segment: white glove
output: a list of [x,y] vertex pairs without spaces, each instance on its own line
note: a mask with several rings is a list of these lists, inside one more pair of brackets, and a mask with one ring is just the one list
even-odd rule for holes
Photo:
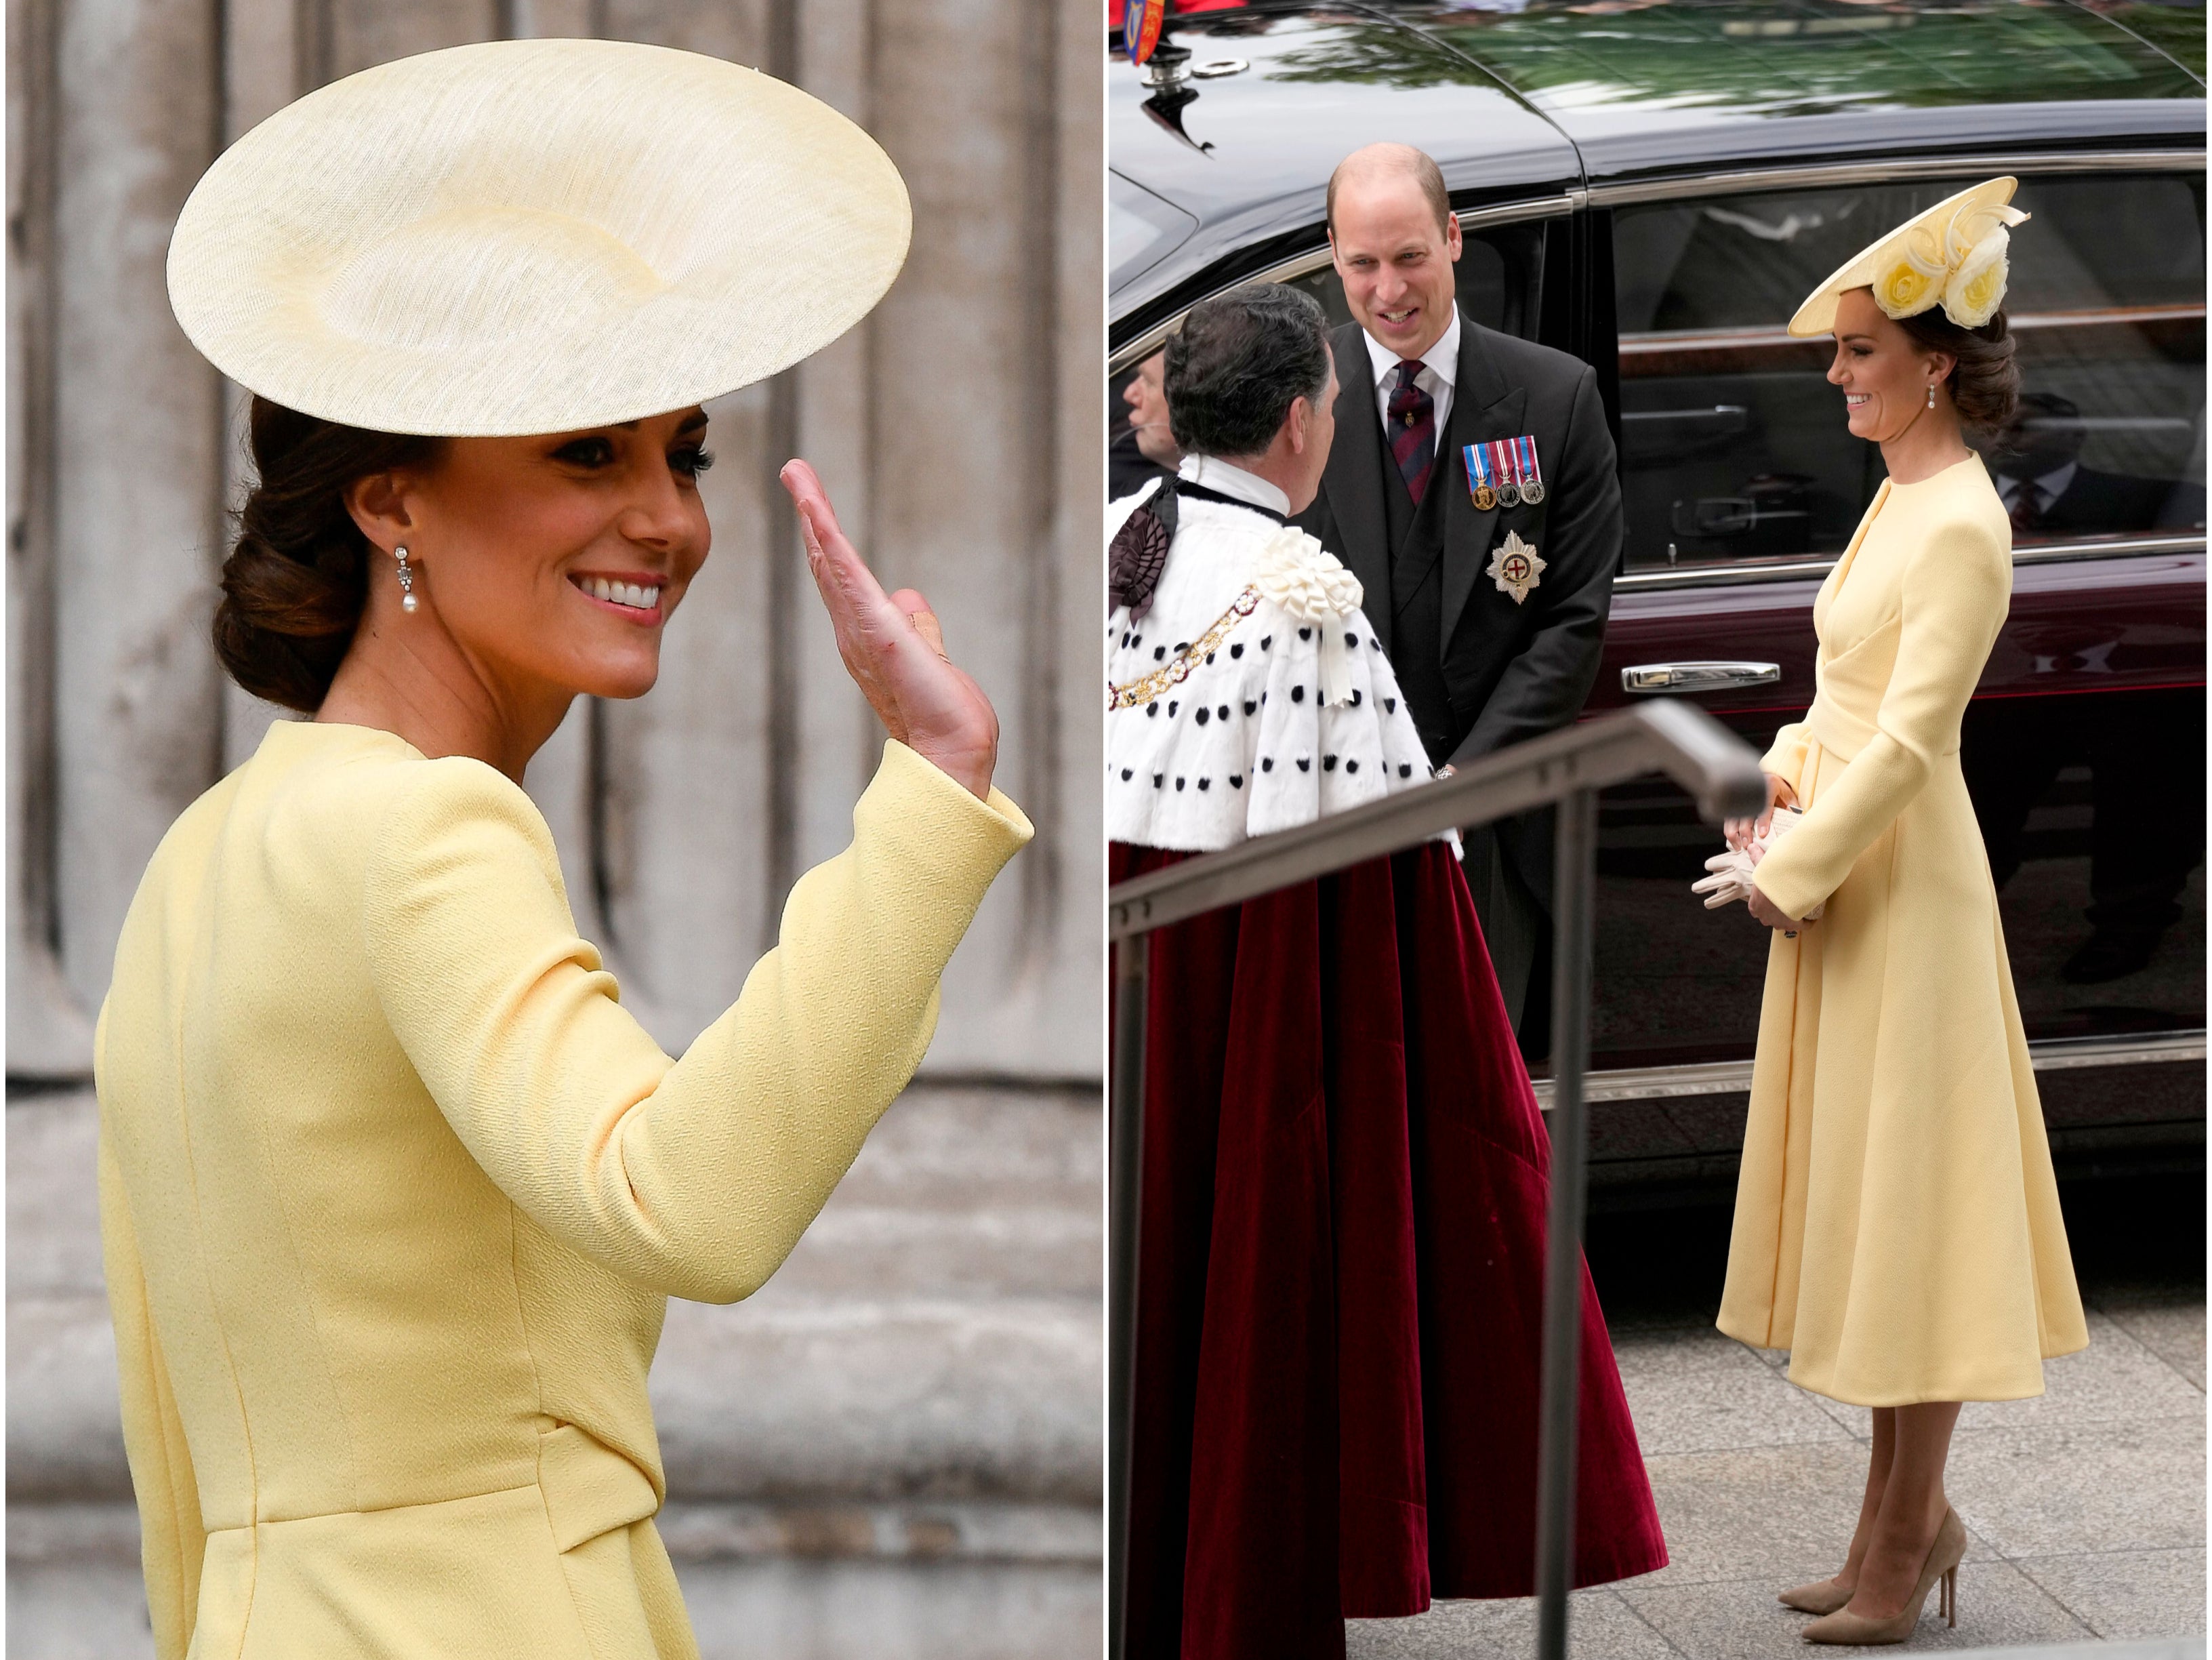
[[[1778,806],[1772,814],[1767,831],[1744,849],[1729,848],[1705,861],[1709,876],[1692,885],[1692,891],[1704,896],[1707,909],[1747,900],[1752,887],[1753,868],[1783,835],[1794,829],[1803,816],[1799,810]],[[1817,921],[1825,908],[1824,903],[1814,908],[1802,921]]]

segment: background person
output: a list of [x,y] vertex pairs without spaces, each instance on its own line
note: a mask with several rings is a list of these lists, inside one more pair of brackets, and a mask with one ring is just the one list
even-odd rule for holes
[[[1438,841],[1160,931],[1150,942],[1127,1621],[1131,1654],[1200,1660],[1291,1660],[1342,1655],[1345,1618],[1413,1615],[1439,1597],[1523,1597],[1534,1590],[1536,1436],[1548,1145],[1452,848]],[[1166,385],[1182,459],[1177,477],[1111,511],[1107,817],[1115,882],[1423,784],[1428,766],[1408,704],[1349,572],[1284,520],[1311,502],[1329,452],[1336,407],[1324,316],[1313,299],[1286,286],[1250,285],[1195,306],[1167,350]],[[1585,1274],[1576,1570],[1584,1585],[1662,1567],[1666,1549],[1595,1294]]]
[[1108,498],[1115,502],[1174,471],[1182,457],[1173,434],[1163,384],[1165,348],[1144,359],[1130,373],[1120,395],[1124,410],[1109,448]]
[[[1333,354],[1344,398],[1339,437],[1315,504],[1298,519],[1361,580],[1377,635],[1395,665],[1427,754],[1439,766],[1460,765],[1572,722],[1595,683],[1623,533],[1615,453],[1591,368],[1574,357],[1474,324],[1456,305],[1455,275],[1462,242],[1437,163],[1410,146],[1377,143],[1348,155],[1331,176],[1328,195],[1330,246],[1354,323],[1335,331]],[[1469,833],[1466,868],[1509,1011],[1531,1057],[1548,1050],[1553,815],[1547,811]],[[1542,500],[1495,487],[1496,502],[1480,504],[1464,452],[1518,441]],[[1509,538],[1522,561],[1504,566]]]
[[[255,756],[189,807],[159,847],[125,921],[98,1039],[102,1235],[156,1652],[667,1657],[697,1652],[654,1516],[665,1488],[646,1383],[669,1296],[735,1301],[776,1270],[928,1046],[944,964],[1029,824],[991,785],[998,726],[980,690],[946,660],[921,596],[878,587],[803,462],[785,471],[842,655],[893,736],[845,852],[796,884],[779,941],[732,1006],[674,1061],[636,1025],[571,918],[550,832],[517,781],[577,695],[637,697],[657,678],[664,628],[708,555],[702,400],[816,350],[872,307],[901,265],[909,221],[898,175],[866,134],[792,88],[717,60],[654,48],[567,40],[460,47],[337,82],[254,130],[202,179],[171,243],[171,294],[187,335],[252,391],[257,482],[225,572],[216,652],[245,689],[315,715],[273,726]],[[750,204],[805,199],[823,208],[757,240]],[[814,273],[803,297],[730,276],[805,263]],[[625,234],[653,249],[668,281],[639,287]]]
[[[1820,690],[1804,721],[1783,728],[1765,758],[1771,802],[1801,802],[1804,818],[1753,870],[1753,915],[1774,929],[1719,1329],[1752,1346],[1790,1350],[1790,1378],[1806,1389],[1873,1410],[1873,1447],[1860,1518],[1839,1572],[1782,1598],[1821,1617],[1803,1631],[1808,1642],[1854,1645],[1905,1641],[1938,1581],[1956,1624],[1956,1572],[1967,1540],[1942,1484],[1960,1402],[2041,1395],[2041,1358],[2075,1352],[2088,1341],[1990,873],[1959,760],[1960,719],[2006,615],[2011,578],[2010,520],[1962,426],[2002,429],[2012,416],[2018,377],[2002,311],[2013,179],[2004,177],[1948,199],[1863,252],[1810,296],[1789,325],[1793,336],[1834,335],[1830,382],[1842,389],[1850,431],[1880,446],[1887,475],[1816,600]],[[1739,847],[1766,822],[1729,825]]]

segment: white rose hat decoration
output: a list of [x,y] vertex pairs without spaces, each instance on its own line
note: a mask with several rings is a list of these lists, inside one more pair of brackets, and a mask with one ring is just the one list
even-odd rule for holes
[[1803,338],[1832,331],[1840,295],[1855,288],[1869,288],[1884,314],[1899,320],[1941,306],[1950,320],[1963,327],[1978,328],[1988,323],[2002,304],[2008,280],[2008,228],[2026,222],[2031,216],[2009,205],[2018,179],[2002,175],[1948,198],[1891,231],[1847,262],[1804,301],[1789,324],[1788,333]]

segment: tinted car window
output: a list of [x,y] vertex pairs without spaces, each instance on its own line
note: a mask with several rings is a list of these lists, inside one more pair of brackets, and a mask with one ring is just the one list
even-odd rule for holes
[[[1976,180],[1963,178],[1684,200],[1620,207],[1613,217],[1629,569],[1840,551],[1882,476],[1878,451],[1845,431],[1838,394],[1825,382],[1831,343],[1790,341],[1782,326],[1806,294],[1881,232]],[[2014,202],[2035,217],[2014,234],[2007,313],[2016,332],[2025,398],[2014,429],[1977,438],[2010,507],[2033,489],[2015,539],[2019,546],[2203,529],[2204,520],[2204,228],[2203,176],[2144,173],[2026,178]]]
[[1109,289],[1117,289],[1153,265],[1188,239],[1198,222],[1194,216],[1110,170],[1108,183],[1108,253]]

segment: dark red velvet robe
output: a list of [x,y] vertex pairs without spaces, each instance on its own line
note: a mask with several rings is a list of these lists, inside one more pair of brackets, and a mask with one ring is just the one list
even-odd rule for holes
[[[1344,1654],[1343,1618],[1413,1614],[1437,1598],[1500,1598],[1534,1594],[1536,1444],[1548,1143],[1489,964],[1468,890],[1449,848],[1433,843],[1156,933],[1151,947],[1128,1597],[1129,1653],[1139,1660],[1334,1660]],[[1605,1583],[1664,1566],[1666,1548],[1602,1316],[1585,1270],[1575,1584]],[[1115,844],[1111,876],[1117,882],[1188,856]]]

